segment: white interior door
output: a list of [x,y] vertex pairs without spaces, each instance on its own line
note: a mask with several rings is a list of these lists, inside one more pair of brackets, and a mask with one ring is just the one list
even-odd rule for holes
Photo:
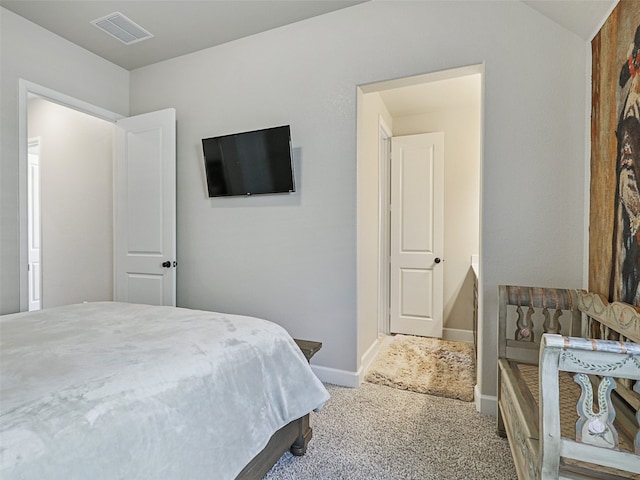
[[114,242],[115,246],[114,296],[116,301],[157,305],[176,305],[176,214],[175,109],[167,109],[116,121],[115,148]]
[[28,188],[28,285],[29,292],[28,297],[28,311],[38,310],[42,308],[41,289],[41,235],[40,168],[39,141],[29,141],[27,178]]
[[444,216],[444,133],[438,133],[392,137],[391,184],[391,239],[390,268],[391,272],[390,301],[390,332],[442,338],[443,324],[443,262],[444,238],[443,234]]

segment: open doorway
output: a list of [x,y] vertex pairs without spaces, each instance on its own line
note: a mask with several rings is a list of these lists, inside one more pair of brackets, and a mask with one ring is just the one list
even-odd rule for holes
[[[51,163],[45,146],[57,145],[63,148],[78,145],[79,155],[59,155],[63,162],[69,157],[79,160],[62,174],[56,167],[54,173],[60,177],[61,192],[57,198],[44,193],[49,184],[45,174],[41,173],[41,215],[43,219],[41,233],[43,265],[42,272],[42,308],[86,301],[111,300],[176,306],[176,199],[175,109],[170,108],[126,118],[69,96],[21,79],[19,83],[19,157],[20,264],[24,266],[19,275],[20,311],[29,309],[28,266],[28,154],[29,118],[43,118],[30,111],[35,103],[82,119],[82,128],[65,120],[48,118],[51,135],[47,134],[40,146],[41,166]],[[65,255],[55,255],[56,267],[46,260],[48,253],[55,250],[48,245],[50,238],[45,227],[48,208],[57,220],[51,224]],[[97,136],[82,130],[87,126],[101,129],[102,134]],[[126,260],[144,256],[146,261],[135,263],[135,270]],[[102,157],[99,168],[93,161]],[[59,296],[51,295],[57,288]]]
[[29,142],[28,161],[28,198],[27,202],[29,243],[29,310],[87,301],[113,300],[113,192],[112,169],[114,127],[112,123],[55,103],[36,95],[28,95],[27,136],[38,140]]
[[[19,270],[20,311],[31,309],[29,294],[30,271],[29,262],[30,198],[40,200],[39,217],[41,267],[39,294],[41,308],[87,300],[113,299],[113,254],[112,205],[113,201],[112,172],[113,125],[121,116],[56,91],[21,79],[19,83],[19,159],[20,264],[25,266]],[[34,146],[29,143],[30,138],[38,138],[38,146],[40,189],[29,195],[29,154],[34,152]]]
[[482,65],[476,65],[446,71],[361,86],[358,90],[358,344],[362,372],[377,352],[379,333],[390,333],[389,271],[391,214],[389,210],[390,188],[389,145],[394,137],[444,131],[445,142],[444,147],[444,249],[442,253],[443,279],[443,339],[477,343],[478,318],[477,295],[480,245],[481,117]]

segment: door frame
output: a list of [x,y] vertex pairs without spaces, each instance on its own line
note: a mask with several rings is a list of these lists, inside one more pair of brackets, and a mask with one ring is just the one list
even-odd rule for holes
[[28,101],[30,95],[36,95],[50,101],[95,117],[114,123],[125,116],[102,108],[41,85],[20,78],[19,80],[18,109],[18,188],[19,222],[19,281],[20,311],[28,311],[28,273],[27,269],[28,261],[28,196],[27,179],[28,157]]
[[[390,216],[389,233],[390,242],[389,259],[390,315],[389,326],[392,333],[443,338],[444,324],[444,265],[439,265],[446,255],[444,250],[445,166],[444,131],[432,131],[391,137],[392,150],[391,155],[392,162],[389,179],[392,209]],[[407,180],[404,176],[404,169],[409,165],[403,162],[408,158],[413,158],[417,151],[421,152],[419,160],[425,161],[426,170],[431,170],[431,183],[427,189],[432,214],[430,217],[431,249],[404,251],[403,233],[407,233],[405,219],[405,208],[410,202],[404,191]],[[424,311],[420,314],[403,314],[405,287],[401,276],[404,269],[411,271],[431,272],[431,295],[426,295],[431,301],[427,310],[431,309],[431,315]],[[419,253],[419,260],[414,257]],[[422,172],[428,176],[430,172]],[[413,259],[407,264],[409,258]]]
[[[28,171],[27,178],[27,189],[29,194],[27,200],[27,217],[28,225],[27,229],[28,241],[27,253],[28,259],[28,310],[32,311],[33,304],[32,300],[34,293],[34,283],[37,283],[39,292],[38,309],[42,309],[42,279],[41,260],[42,256],[41,239],[41,202],[39,201],[41,194],[40,181],[35,185],[32,180],[32,173]],[[38,159],[38,168],[40,161],[40,151],[41,141],[40,137],[28,138],[27,162],[29,171],[31,163],[29,155],[37,155]],[[36,238],[39,246],[39,265],[37,271],[32,265],[31,248]],[[38,198],[37,206],[33,204],[33,199]],[[35,216],[37,219],[37,234],[34,232],[36,224]],[[33,215],[34,211],[38,211],[36,215]],[[37,195],[33,192],[37,189]]]
[[380,114],[378,118],[379,138],[379,169],[378,176],[379,180],[378,211],[379,219],[378,242],[378,334],[391,335],[391,230],[390,210],[391,196],[391,147],[393,138],[392,131]]
[[[356,142],[357,148],[357,178],[360,182],[361,171],[370,168],[368,157],[364,156],[370,146],[369,139],[364,137],[363,107],[365,95],[403,87],[477,74],[481,75],[480,133],[479,174],[479,256],[477,337],[477,362],[476,409],[483,412],[489,409],[479,403],[485,401],[480,397],[483,359],[486,340],[483,336],[484,315],[483,288],[483,210],[482,195],[484,183],[484,153],[485,105],[485,64],[482,62],[460,67],[454,67],[422,74],[390,79],[359,85],[356,90],[357,116]],[[378,330],[374,338],[371,334],[373,321],[378,329],[383,315],[379,310],[376,316],[370,315],[371,305],[365,301],[364,292],[370,293],[368,281],[370,277],[365,277],[360,263],[372,260],[380,265],[381,234],[375,236],[376,246],[375,260],[369,256],[373,248],[370,241],[374,234],[361,236],[359,216],[366,211],[359,205],[365,205],[369,208],[373,207],[368,196],[364,198],[358,191],[357,198],[358,235],[357,242],[358,263],[356,275],[358,305],[357,318],[358,326],[357,353],[358,367],[365,371],[382,344],[380,333],[385,333]],[[377,285],[383,284],[382,270],[378,269]],[[361,251],[367,254],[367,259],[360,260]],[[376,309],[382,304],[376,299]],[[378,167],[378,175],[382,175],[382,171]],[[380,201],[376,199],[376,207]]]
[[378,212],[379,216],[379,244],[378,308],[378,333],[389,335],[390,331],[390,207],[390,172],[392,131],[381,116],[379,116],[379,204]]

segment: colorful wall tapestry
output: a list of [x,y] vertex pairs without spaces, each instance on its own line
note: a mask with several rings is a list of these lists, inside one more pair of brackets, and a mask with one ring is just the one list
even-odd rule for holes
[[618,300],[640,305],[640,2],[636,0],[621,0],[592,42],[592,105],[591,128],[591,189],[589,251],[589,289],[603,294],[611,300]]

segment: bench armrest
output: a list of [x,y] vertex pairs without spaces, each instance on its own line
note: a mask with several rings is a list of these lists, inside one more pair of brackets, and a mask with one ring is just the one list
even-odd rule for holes
[[[618,435],[613,423],[616,414],[611,399],[611,392],[616,385],[613,377],[640,380],[640,344],[562,336],[554,334],[545,334],[542,339],[540,351],[540,386],[539,417],[541,421],[540,430],[540,457],[542,478],[558,478],[560,457],[565,456],[614,468],[620,468],[640,474],[639,450],[636,446],[636,454],[618,451]],[[574,374],[574,379],[581,387],[582,393],[577,405],[579,419],[576,425],[576,441],[561,438],[560,426],[559,371],[566,371]],[[593,412],[594,393],[589,374],[601,377],[596,395],[598,399],[598,413]],[[636,391],[640,390],[640,381],[636,386]],[[637,437],[636,445],[640,445]]]

